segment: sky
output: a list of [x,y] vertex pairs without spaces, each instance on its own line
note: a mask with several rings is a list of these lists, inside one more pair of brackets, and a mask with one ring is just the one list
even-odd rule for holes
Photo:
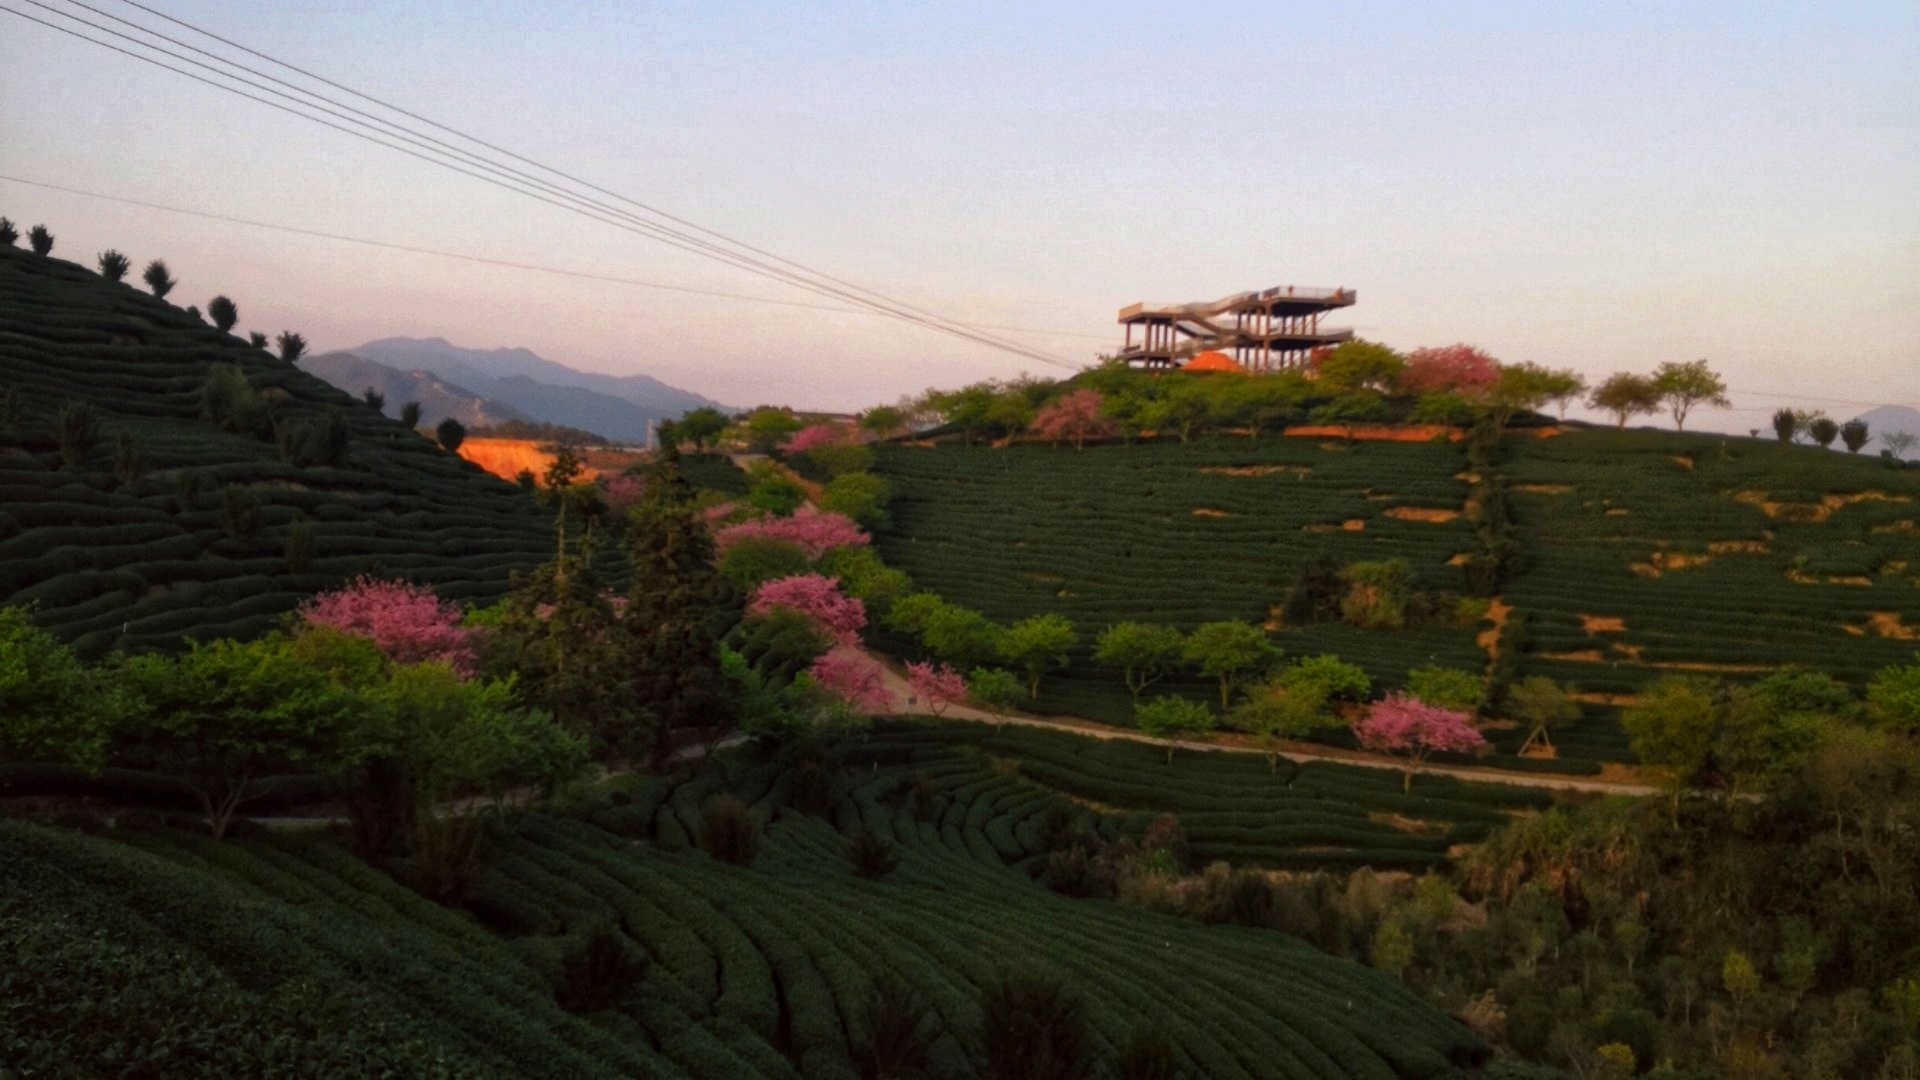
[[[439,336],[468,347],[522,346],[582,369],[650,375],[727,402],[852,410],[925,389],[1023,373],[1058,376],[1119,344],[1116,310],[1135,301],[1191,301],[1280,284],[1355,288],[1360,301],[1330,321],[1401,349],[1466,341],[1499,356],[1604,375],[1704,357],[1727,378],[1737,408],[1701,416],[1703,426],[1745,432],[1784,404],[1849,417],[1876,403],[1920,407],[1920,4],[1893,3],[1216,4],[1194,13],[1123,3],[821,4],[593,3],[151,0],[150,7],[729,236],[963,322],[1026,329],[994,332],[1062,360],[1054,367],[886,318],[679,293],[347,244],[131,206],[0,180],[0,214],[54,231],[57,255],[88,263],[105,248],[169,262],[183,305],[226,293],[241,307],[241,329],[298,330],[320,351],[393,335]],[[313,124],[0,12],[0,175],[157,204],[402,245],[690,288],[817,304],[820,299]],[[221,47],[117,0],[85,2],[207,48]],[[59,0],[0,0],[0,5],[60,23],[49,7],[108,21]]]

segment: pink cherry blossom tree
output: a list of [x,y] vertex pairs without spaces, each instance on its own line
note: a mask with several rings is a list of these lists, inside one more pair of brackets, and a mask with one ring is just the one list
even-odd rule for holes
[[800,507],[792,517],[764,517],[723,527],[715,535],[716,553],[723,553],[734,544],[749,538],[772,539],[794,544],[806,552],[808,559],[818,559],[828,551],[840,547],[868,545],[871,537],[848,517],[837,513],[819,511],[809,507]]
[[885,686],[883,670],[878,663],[852,648],[840,647],[825,653],[812,663],[806,673],[816,687],[847,709],[867,715],[889,713],[893,708],[892,696]]
[[1083,388],[1060,396],[1038,411],[1031,426],[1033,432],[1056,443],[1071,439],[1077,450],[1082,449],[1086,439],[1112,436],[1117,429],[1115,423],[1102,413],[1103,397],[1095,390]]
[[1432,753],[1439,752],[1466,753],[1476,751],[1489,745],[1463,712],[1426,704],[1404,693],[1394,693],[1370,706],[1362,717],[1353,724],[1353,731],[1362,749],[1403,759],[1403,790],[1410,790],[1412,774]]
[[855,429],[847,425],[836,423],[817,423],[803,428],[781,446],[781,450],[789,455],[805,453],[820,446],[851,441],[856,437]]
[[446,663],[464,678],[477,673],[480,630],[460,625],[462,615],[459,607],[438,598],[430,587],[361,576],[340,589],[318,594],[299,609],[305,622],[372,639],[386,656],[398,663],[407,664],[435,661]]
[[967,692],[966,680],[948,664],[942,664],[937,668],[930,662],[911,662],[906,665],[909,684],[915,696],[925,701],[929,711],[938,719],[950,705],[966,700]]
[[852,645],[867,622],[864,604],[859,599],[846,596],[841,590],[838,578],[811,573],[772,580],[759,585],[752,596],[746,610],[749,616],[764,615],[776,608],[785,607],[805,615],[822,631],[843,645]]
[[645,487],[645,478],[637,475],[620,474],[598,478],[605,504],[613,511],[620,512],[639,503],[644,495]]
[[1398,388],[1402,393],[1417,395],[1452,392],[1471,399],[1484,395],[1498,379],[1500,366],[1496,359],[1478,348],[1463,343],[1446,346],[1415,349],[1407,355],[1407,364],[1398,381]]

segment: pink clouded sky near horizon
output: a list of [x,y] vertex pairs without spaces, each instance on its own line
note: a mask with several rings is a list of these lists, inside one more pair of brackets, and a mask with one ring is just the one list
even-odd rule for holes
[[[1468,341],[1502,357],[1605,373],[1707,357],[1734,386],[1737,409],[1703,416],[1706,426],[1745,431],[1781,404],[1818,406],[1843,419],[1876,404],[1920,404],[1920,9],[1910,3],[1619,5],[1229,5],[1199,17],[1128,4],[831,5],[334,3],[322,7],[223,0],[159,0],[154,7],[738,238],[961,320],[1060,332],[1003,334],[1079,363],[1118,343],[1115,309],[1139,299],[1193,300],[1285,283],[1356,288],[1361,301],[1335,321],[1400,348]],[[979,378],[1065,372],[882,318],[722,300],[443,260],[227,225],[0,182],[0,214],[55,231],[58,255],[86,263],[103,248],[169,261],[182,304],[232,295],[246,329],[301,330],[319,351],[393,335],[441,336],[465,347],[521,346],[582,369],[644,373],[727,402],[849,409]],[[819,299],[539,204],[0,14],[0,173],[196,210],[580,271],[814,303]],[[101,0],[96,7],[158,26],[135,9]]]

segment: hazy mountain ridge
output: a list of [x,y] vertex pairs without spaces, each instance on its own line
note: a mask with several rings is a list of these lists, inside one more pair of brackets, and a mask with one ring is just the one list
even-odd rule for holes
[[1883,405],[1861,414],[1857,418],[1869,424],[1869,433],[1873,440],[1869,445],[1869,449],[1879,449],[1879,436],[1887,433],[1906,432],[1920,439],[1920,410],[1905,406]]
[[704,406],[728,409],[710,398],[663,383],[647,375],[619,376],[580,371],[521,348],[465,349],[438,337],[421,339],[400,337],[371,342],[345,351],[395,368],[423,370],[484,397],[503,402],[533,419],[592,430],[619,441],[638,442],[645,440],[652,424]]
[[425,370],[400,370],[349,352],[331,352],[301,359],[299,366],[347,393],[359,396],[368,386],[385,397],[384,414],[397,418],[403,404],[413,400],[421,405],[423,426],[432,427],[449,416],[469,427],[487,427],[509,420],[531,420],[527,413],[505,402],[482,396]]

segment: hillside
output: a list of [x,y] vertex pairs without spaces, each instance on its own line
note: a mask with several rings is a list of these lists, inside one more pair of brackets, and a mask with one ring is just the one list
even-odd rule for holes
[[477,394],[505,402],[533,419],[586,429],[623,442],[644,442],[651,425],[703,406],[723,407],[705,397],[667,385],[645,375],[614,376],[577,370],[546,359],[526,349],[471,349],[458,347],[441,338],[391,338],[371,342],[346,351],[397,368],[426,370]]
[[[543,513],[521,493],[319,380],[128,285],[112,283],[73,263],[0,248],[0,384],[7,388],[4,441],[0,441],[0,603],[37,605],[36,620],[90,653],[175,646],[182,636],[255,635],[315,591],[362,572],[405,575],[461,600],[490,600],[504,592],[510,571],[534,566],[550,554],[550,531]],[[243,372],[247,385],[224,396],[231,424],[207,417],[208,376],[223,364]],[[62,429],[71,461],[63,464]]]
[[[262,834],[223,843],[151,826],[80,833],[0,821],[0,936],[30,987],[59,987],[51,1001],[15,1003],[13,1031],[43,1053],[110,1047],[76,1005],[113,985],[149,1009],[112,1011],[129,1041],[167,1038],[159,1019],[175,1009],[245,1018],[223,1049],[237,1074],[253,1072],[275,1038],[296,1061],[361,1055],[384,1062],[440,1060],[455,1075],[850,1078],[882,1015],[870,1005],[890,972],[930,1005],[931,1076],[982,1076],[980,989],[1008,972],[1030,968],[1055,971],[1084,999],[1095,1052],[1107,1059],[1149,1027],[1164,1034],[1189,1076],[1299,1079],[1436,1077],[1485,1053],[1479,1039],[1385,975],[1272,931],[1217,925],[1056,894],[1014,867],[1047,852],[1046,820],[1060,798],[997,770],[966,749],[980,732],[962,729],[880,729],[857,753],[826,815],[803,814],[791,804],[798,787],[780,763],[649,779],[584,819],[525,815],[497,827],[463,914],[432,905],[320,839]],[[750,865],[733,865],[688,847],[706,800],[732,791],[766,823],[765,844]],[[846,850],[860,828],[894,844],[900,864],[875,880],[855,875]],[[590,968],[576,960],[597,930],[646,968],[623,981],[612,963]],[[1239,780],[1246,791],[1271,785],[1263,769]],[[308,1020],[298,1002],[325,1003],[325,1021]]]
[[350,395],[358,396],[369,386],[385,398],[383,410],[389,417],[397,417],[403,404],[410,401],[421,404],[421,426],[431,428],[449,416],[469,428],[485,427],[511,420],[530,420],[526,414],[506,403],[483,397],[423,370],[403,371],[343,351],[300,358],[299,366]]
[[[1450,617],[1459,598],[1472,592],[1462,561],[1479,548],[1468,500],[1477,496],[1462,444],[1224,437],[1128,446],[884,446],[875,468],[893,484],[892,526],[875,536],[881,555],[931,591],[1002,621],[1055,611],[1075,621],[1082,636],[1069,670],[1044,684],[1037,709],[1129,723],[1132,707],[1119,673],[1094,664],[1090,641],[1103,628],[1128,619],[1190,627],[1222,618],[1264,623],[1290,656],[1336,653],[1393,687],[1416,665],[1484,669],[1499,638],[1495,622]],[[1680,670],[1746,678],[1793,663],[1809,664],[1858,684],[1878,667],[1910,658],[1920,635],[1920,474],[1891,470],[1874,457],[1713,435],[1585,430],[1550,438],[1509,438],[1496,468],[1508,488],[1519,559],[1499,591],[1506,622],[1523,617],[1528,634],[1511,638],[1519,676],[1546,674],[1583,690],[1589,719],[1560,739],[1561,767],[1628,758],[1613,708],[1653,677]],[[1363,630],[1337,619],[1289,624],[1281,612],[1302,570],[1321,556],[1340,564],[1402,558],[1433,610],[1403,630]],[[1160,686],[1201,697],[1210,684],[1192,679]],[[1511,751],[1519,735],[1494,731],[1495,746]]]

